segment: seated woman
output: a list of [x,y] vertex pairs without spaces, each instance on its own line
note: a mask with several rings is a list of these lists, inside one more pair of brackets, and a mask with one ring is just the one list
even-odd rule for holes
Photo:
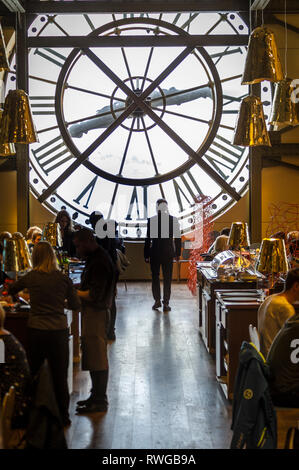
[[222,229],[220,234],[216,239],[214,243],[210,249],[211,249],[211,254],[215,254],[220,253],[227,250],[229,246],[228,245],[229,238],[230,228],[225,228],[223,229]]
[[42,231],[40,227],[36,226],[31,226],[28,230],[26,234],[26,240],[28,245],[32,244],[32,238],[34,233],[37,232],[41,234],[42,234]]
[[28,406],[28,387],[30,383],[30,373],[29,366],[24,348],[16,338],[8,331],[4,329],[5,312],[0,305],[0,339],[4,344],[4,362],[0,363],[0,401],[2,401],[5,395],[9,390],[10,386],[15,387],[15,411],[12,424],[13,427],[25,427],[27,418]]
[[32,233],[32,238],[30,242],[30,243],[27,241],[30,251],[32,251],[35,245],[40,242],[42,237],[42,233],[38,230],[37,230]]
[[267,362],[270,368],[271,375],[271,379],[269,383],[273,401],[276,406],[291,407],[299,408],[299,314],[297,313],[286,321],[284,325],[273,341],[267,358]]
[[289,318],[295,315],[295,309],[293,304],[299,300],[299,268],[289,270],[285,282],[285,287],[283,291],[277,294],[273,294],[266,298],[260,306],[258,312],[258,330],[260,337],[260,347],[262,353],[266,358],[272,343],[275,337],[288,319]]

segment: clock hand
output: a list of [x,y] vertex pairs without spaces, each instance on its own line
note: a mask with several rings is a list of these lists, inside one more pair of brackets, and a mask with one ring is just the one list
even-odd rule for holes
[[[93,116],[93,117],[89,119],[79,120],[68,128],[71,136],[76,138],[80,138],[90,130],[94,129],[103,128],[107,128],[115,119],[112,111],[110,106],[106,106],[96,112],[97,116]],[[125,110],[124,103],[120,102],[116,102],[113,107],[114,115],[118,116],[121,112]]]
[[[193,101],[200,98],[212,98],[212,92],[210,86],[205,86],[198,89],[184,90],[178,90],[174,87],[167,89],[162,89],[163,95],[157,90],[153,92],[150,96],[151,101],[148,103],[155,102],[155,105],[160,106],[164,104],[171,106],[172,105],[179,105],[183,103]],[[80,138],[90,130],[100,128],[106,128],[116,119],[112,114],[110,106],[105,106],[98,111],[99,117],[93,117],[89,120],[85,120],[69,127],[70,135],[75,138]],[[117,101],[113,106],[114,115],[118,117],[119,113],[125,109],[122,102]]]
[[[183,103],[188,102],[195,100],[199,98],[208,98],[206,97],[212,98],[212,92],[209,86],[204,87],[197,90],[187,91],[177,90],[174,86],[169,89],[163,89],[163,91],[165,98],[166,105],[179,105]],[[161,93],[157,90],[150,96],[152,102],[154,101],[157,106],[163,105],[163,99]]]

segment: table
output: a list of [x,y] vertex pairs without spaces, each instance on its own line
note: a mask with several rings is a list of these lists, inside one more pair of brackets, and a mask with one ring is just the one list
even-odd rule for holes
[[223,290],[216,292],[216,325],[215,329],[216,339],[216,377],[227,399],[233,399],[234,382],[239,363],[239,355],[241,346],[243,341],[250,341],[249,334],[249,325],[257,326],[258,310],[264,298],[262,291],[253,289],[249,290]]
[[199,307],[199,330],[205,345],[209,353],[214,354],[215,352],[215,330],[216,326],[215,309],[216,291],[224,289],[227,290],[235,290],[256,289],[256,280],[252,281],[238,280],[231,282],[221,282],[217,277],[216,271],[212,268],[210,263],[205,262],[203,263],[198,263],[197,275],[198,285]]

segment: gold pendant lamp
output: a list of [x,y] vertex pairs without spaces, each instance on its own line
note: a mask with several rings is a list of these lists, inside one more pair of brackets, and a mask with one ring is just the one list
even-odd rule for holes
[[242,85],[256,84],[266,80],[272,82],[277,82],[283,79],[283,72],[282,67],[278,53],[274,34],[267,26],[260,26],[253,30],[250,36],[244,72],[242,79]]
[[28,144],[38,142],[38,138],[32,116],[28,95],[22,90],[10,90],[5,100],[0,133],[0,144],[14,143],[23,144]]
[[246,97],[242,100],[235,128],[233,143],[235,145],[247,147],[258,146],[271,146],[270,140],[266,125],[262,103],[259,97],[250,95]]
[[[17,153],[16,152],[14,144],[10,143],[5,143],[7,144],[0,144],[0,157],[6,157],[13,156]],[[2,119],[3,109],[0,108],[0,130],[2,126]]]
[[295,89],[293,85],[293,79],[286,78],[276,84],[273,103],[270,118],[270,124],[274,125],[274,130],[277,131],[285,127],[290,126],[295,126],[299,125],[299,103],[292,99],[292,94]]
[[285,78],[275,85],[275,90],[270,119],[270,124],[274,126],[274,131],[278,131],[286,127],[299,125],[299,102],[293,94],[295,95],[296,82],[287,77],[288,73],[287,60],[288,40],[287,15],[286,0],[285,1],[285,13],[284,17],[285,27]]

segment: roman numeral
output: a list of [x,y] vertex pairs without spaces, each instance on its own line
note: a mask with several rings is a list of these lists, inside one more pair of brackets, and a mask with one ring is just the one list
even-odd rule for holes
[[[202,192],[197,182],[189,169],[185,174],[179,177],[180,182],[179,183],[178,179],[174,179],[173,182],[175,192],[180,211],[181,213],[185,210],[182,198],[188,203],[189,207],[192,207],[197,201],[198,196],[202,195]],[[187,174],[196,191],[196,193],[192,188],[186,177]],[[184,186],[179,185],[182,182]]]
[[148,188],[147,186],[143,186],[143,202],[142,206],[144,210],[143,209],[143,214],[141,217],[141,205],[140,201],[138,197],[137,187],[135,185],[132,193],[128,211],[126,218],[126,220],[132,220],[132,214],[135,204],[136,206],[137,216],[137,220],[146,220],[148,217],[148,193],[147,195]]
[[30,96],[31,106],[33,115],[54,115],[55,113],[55,100],[54,96]]
[[137,14],[131,13],[127,14],[129,13],[123,13],[123,17],[124,19],[129,18],[137,18],[137,17],[141,18],[145,17],[149,18],[149,14],[147,13],[141,13]]
[[80,204],[81,199],[83,199],[87,194],[87,199],[85,204],[82,206],[87,209],[88,209],[89,203],[96,184],[98,177],[99,176],[95,176],[91,181],[82,191],[76,199],[74,199],[72,200],[78,204]]
[[83,15],[86,21],[90,27],[93,32],[95,29],[95,27],[90,18],[88,14],[85,14]]
[[204,157],[219,174],[225,179],[227,179],[230,173],[233,172],[237,165],[245,150],[245,148],[238,147],[231,144],[231,142],[222,136],[216,135],[215,139],[213,143]]
[[63,66],[66,59],[66,57],[59,53],[55,50],[50,48],[42,48],[38,49],[38,47],[33,53],[42,57],[51,62],[59,67]]
[[47,175],[54,170],[68,161],[74,158],[70,153],[68,149],[65,145],[61,137],[59,136],[42,145],[37,149],[31,150],[38,163],[42,169],[45,173]]

